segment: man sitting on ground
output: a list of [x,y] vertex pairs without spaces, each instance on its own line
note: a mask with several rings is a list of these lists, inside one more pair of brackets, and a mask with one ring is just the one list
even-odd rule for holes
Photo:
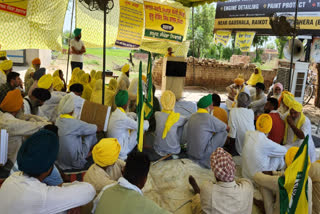
[[[126,110],[128,106],[128,100],[129,96],[127,91],[123,90],[120,90],[115,97],[115,103],[117,108],[111,115],[108,127],[107,137],[111,138],[115,138],[119,141],[121,148],[119,158],[126,161],[127,154],[131,152],[137,144],[137,136],[138,124],[135,120],[131,118],[126,114]],[[149,124],[147,120],[144,121],[144,126],[143,131],[148,130]]]
[[271,130],[269,134],[268,133],[268,138],[273,141],[281,145],[284,137],[285,127],[284,121],[281,118],[279,112],[277,111],[278,107],[278,100],[274,98],[268,98],[267,102],[264,108],[265,113],[269,114],[271,116],[273,125]]
[[241,92],[245,92],[246,93],[250,96],[250,91],[244,83],[245,81],[243,78],[243,76],[239,74],[237,78],[235,79],[233,84],[227,87],[226,89],[228,93],[228,97],[226,101],[226,105],[229,110],[233,109],[232,108],[237,106],[237,102],[238,96]]
[[94,163],[87,171],[84,177],[84,181],[89,183],[93,185],[98,195],[104,186],[112,184],[116,182],[122,175],[122,171],[125,165],[125,162],[119,159],[118,159],[121,148],[119,143],[117,139],[113,138],[105,138],[95,145],[92,151],[92,155]]
[[226,111],[224,109],[220,108],[221,100],[220,96],[219,95],[214,93],[213,95],[212,93],[212,115],[220,120],[226,124],[228,124],[228,115]]
[[0,88],[0,103],[1,103],[3,99],[4,99],[8,92],[17,88],[20,84],[21,80],[19,76],[20,76],[20,74],[15,72],[10,72],[7,76],[6,80],[8,81],[6,83],[1,85]]
[[241,92],[238,96],[237,108],[232,108],[230,112],[229,117],[228,125],[230,129],[229,135],[230,141],[228,145],[230,148],[227,150],[233,155],[241,155],[244,142],[245,135],[247,131],[251,131],[255,130],[254,123],[254,114],[252,110],[247,108],[249,107],[250,101],[250,97],[247,93]]
[[208,113],[209,108],[212,104],[212,95],[207,95],[200,99],[197,105],[198,107],[198,111],[190,117],[186,128],[187,153],[190,158],[202,166],[206,168],[210,168],[210,156],[218,147],[222,147],[225,143],[227,138],[227,126],[222,122],[218,119]]
[[254,112],[256,117],[263,113],[264,111],[264,105],[265,105],[267,101],[267,97],[264,92],[265,88],[265,85],[262,83],[257,83],[255,87],[256,87],[256,92],[250,105],[249,106]]
[[44,76],[46,74],[46,70],[45,68],[41,68],[35,72],[33,76],[33,79],[34,81],[29,90],[27,95],[30,96],[32,95],[32,91],[36,88],[38,88],[38,82],[42,76]]
[[[40,115],[39,107],[43,105],[45,101],[49,100],[51,97],[51,95],[49,91],[45,89],[39,88],[35,88],[37,89],[34,89],[31,96],[26,96],[23,101],[24,103],[24,114],[27,114]],[[44,115],[42,114],[41,114],[42,116]]]
[[81,97],[84,89],[82,84],[76,83],[77,84],[72,84],[70,87],[70,93],[73,97],[74,101],[74,111],[73,115],[76,119],[80,119],[81,115],[81,111],[83,104],[86,101]]
[[74,104],[73,97],[70,93],[62,98],[59,104],[58,108],[59,116],[56,122],[56,124],[60,130],[58,132],[60,144],[59,153],[58,157],[57,164],[62,170],[73,170],[88,169],[91,165],[93,161],[88,157],[91,149],[97,142],[96,133],[98,130],[97,125],[89,124],[80,120],[75,119],[72,115],[74,110]]
[[278,144],[268,139],[266,135],[269,133],[272,127],[272,119],[270,115],[266,114],[261,114],[257,120],[256,125],[257,131],[249,131],[246,133],[243,151],[242,152],[242,173],[243,177],[252,179],[252,178],[256,172],[281,170],[285,167],[284,157],[287,151],[285,147]]
[[170,214],[167,211],[159,207],[156,203],[149,199],[143,196],[142,189],[146,183],[150,166],[150,161],[146,155],[142,153],[130,153],[128,157],[124,171],[123,176],[118,180],[118,184],[111,186],[106,186],[99,196],[95,199],[94,203],[97,205],[94,214],[104,214],[108,213],[117,214]]
[[249,179],[242,178],[235,181],[235,177],[236,167],[231,155],[221,148],[218,148],[211,156],[211,168],[214,173],[217,182],[206,182],[200,189],[195,180],[192,176],[189,177],[189,181],[192,186],[194,191],[196,194],[192,199],[192,204],[191,206],[193,214],[202,214],[200,213],[211,214],[215,213],[224,214],[251,214],[252,210],[253,194],[253,186]]
[[90,184],[82,182],[77,182],[65,185],[63,187],[53,186],[48,186],[42,181],[51,174],[59,149],[59,143],[58,138],[53,132],[46,130],[41,130],[30,137],[22,145],[19,151],[17,160],[20,171],[13,174],[5,180],[0,190],[0,202],[1,212],[8,214],[25,213],[58,213],[69,210],[69,209],[87,204],[95,197],[95,190]]

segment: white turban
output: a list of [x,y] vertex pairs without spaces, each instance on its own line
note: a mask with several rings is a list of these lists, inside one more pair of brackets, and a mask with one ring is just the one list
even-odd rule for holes
[[58,108],[58,113],[61,114],[68,114],[74,111],[74,99],[72,94],[68,94],[64,96],[60,101]]

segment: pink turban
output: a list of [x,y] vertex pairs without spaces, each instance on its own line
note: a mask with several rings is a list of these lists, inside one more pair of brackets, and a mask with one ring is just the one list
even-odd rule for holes
[[217,179],[223,182],[230,182],[234,181],[235,173],[236,169],[235,164],[233,160],[231,155],[222,148],[218,148],[215,152],[212,153],[211,158],[211,167]]
[[273,89],[274,91],[276,87],[277,89],[277,87],[281,89],[281,93],[283,90],[283,85],[279,82],[275,84]]

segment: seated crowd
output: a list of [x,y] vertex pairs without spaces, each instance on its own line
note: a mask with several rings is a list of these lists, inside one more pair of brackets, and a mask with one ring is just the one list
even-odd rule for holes
[[[285,176],[284,171],[295,161],[299,148],[306,138],[310,168],[307,187],[308,213],[320,213],[319,196],[320,162],[316,160],[315,146],[311,134],[311,122],[303,113],[303,108],[290,92],[284,91],[280,83],[276,83],[272,96],[267,98],[261,70],[257,68],[246,83],[240,74],[227,89],[228,95],[226,103],[222,103],[219,95],[215,93],[204,96],[196,103],[176,98],[175,94],[168,90],[163,92],[159,100],[154,96],[154,110],[150,119],[144,121],[143,129],[145,136],[143,152],[137,152],[137,134],[139,129],[135,107],[137,96],[138,79],[129,80],[130,65],[123,66],[121,75],[118,81],[113,78],[105,88],[104,103],[112,109],[106,133],[97,126],[80,120],[84,100],[101,104],[102,96],[102,72],[93,71],[89,74],[78,68],[74,68],[69,84],[64,80],[62,71],[58,70],[52,74],[46,74],[46,69],[41,67],[40,59],[33,59],[32,67],[28,69],[23,83],[18,74],[12,70],[12,63],[9,59],[0,64],[0,129],[6,129],[9,134],[8,145],[8,162],[0,168],[0,178],[5,179],[0,189],[0,206],[3,213],[58,213],[79,207],[85,213],[110,213],[114,214],[137,213],[171,213],[143,195],[143,188],[147,181],[151,161],[188,158],[203,167],[213,171],[216,182],[206,182],[200,187],[194,177],[189,176],[189,182],[195,194],[191,205],[192,213],[248,214],[252,212],[254,187],[258,188],[263,198],[264,210],[267,214],[280,213],[280,204],[278,180]],[[65,182],[64,173],[86,171],[82,182]],[[236,177],[236,165],[232,156],[239,156],[242,178]],[[145,89],[147,79],[143,77],[143,86]]]

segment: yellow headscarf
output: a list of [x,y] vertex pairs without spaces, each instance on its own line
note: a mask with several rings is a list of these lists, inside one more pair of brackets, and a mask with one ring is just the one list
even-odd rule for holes
[[122,73],[127,73],[130,69],[130,65],[129,64],[125,64],[122,68],[122,70],[121,68]]
[[83,86],[84,89],[81,97],[84,98],[84,99],[89,101],[91,97],[92,91],[92,89],[89,83],[89,78],[90,78],[89,74],[85,73],[83,73],[80,78],[80,82]]
[[180,114],[179,113],[175,113],[173,110],[175,106],[176,98],[174,93],[168,90],[166,90],[162,95],[160,101],[163,109],[162,112],[169,114],[166,122],[165,125],[162,136],[162,139],[166,138],[167,134],[170,130],[174,124],[178,122],[180,118]]
[[288,167],[293,161],[295,157],[297,152],[298,152],[299,148],[300,147],[291,147],[287,152],[285,156],[285,162],[287,166]]
[[117,139],[115,138],[103,138],[105,139],[101,139],[98,144],[95,145],[92,151],[92,156],[95,163],[102,167],[104,167],[112,165],[118,160],[119,154],[121,150],[121,147]]
[[261,82],[259,83],[264,83],[264,79],[262,75],[262,72],[260,68],[255,68],[258,70],[258,74],[252,73],[252,74],[247,82],[248,85],[254,86],[258,83]]
[[90,74],[91,78],[94,78],[96,73],[96,70],[91,70]]
[[103,72],[101,71],[97,71],[99,72],[96,72],[95,76],[95,80],[102,79]]
[[57,70],[53,73],[53,77],[60,77],[60,70],[59,69]]
[[46,89],[50,89],[51,85],[52,87],[53,81],[53,76],[52,78],[51,74],[45,74],[47,75],[43,75],[39,80],[38,83],[38,87],[41,88]]
[[[296,125],[296,126],[299,130],[305,122],[306,118],[302,111],[303,107],[300,103],[294,100],[290,105],[289,108],[294,110],[300,113],[300,117]],[[284,144],[288,143],[287,142],[287,138],[289,125],[286,117],[285,122],[285,127]],[[297,139],[297,137],[295,134],[294,137],[293,141],[294,143]]]
[[61,77],[56,76],[54,77],[53,78],[53,89],[56,91],[60,91],[64,88],[64,84],[63,81],[59,78]]
[[78,66],[77,68],[75,68],[72,72],[71,79],[69,82],[68,88],[69,87],[74,84],[79,83],[78,75],[81,70]]
[[114,91],[118,90],[117,89],[117,86],[118,84],[116,80],[115,79],[111,79],[109,82],[109,86],[108,89]]
[[257,130],[266,134],[270,132],[271,131],[273,122],[272,121],[272,117],[268,114],[261,114],[258,118],[256,122],[256,126]]

